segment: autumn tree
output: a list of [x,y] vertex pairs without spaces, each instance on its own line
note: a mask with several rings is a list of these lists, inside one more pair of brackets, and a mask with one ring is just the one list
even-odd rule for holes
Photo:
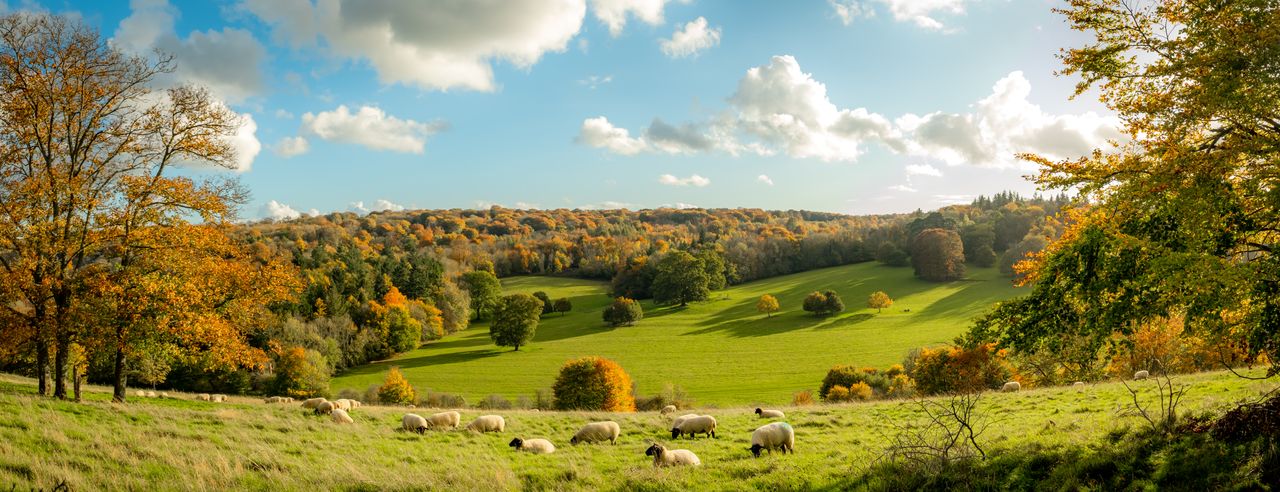
[[957,280],[963,278],[965,273],[963,244],[959,235],[954,230],[939,228],[930,228],[922,231],[914,238],[912,243],[911,262],[915,270],[915,275],[923,279],[933,281],[944,281]]
[[605,308],[602,316],[604,321],[613,327],[622,326],[629,326],[643,318],[643,310],[639,302],[625,297],[617,297],[610,305]]
[[382,385],[378,387],[377,394],[380,402],[388,404],[402,404],[406,405],[414,403],[417,396],[415,390],[404,376],[398,367],[392,367],[389,371]]
[[710,297],[710,280],[705,261],[684,251],[675,251],[665,256],[658,264],[652,287],[654,302],[660,304],[677,304],[683,308],[690,302],[705,300]]
[[629,375],[614,361],[600,357],[592,356],[568,361],[561,369],[552,388],[555,408],[561,410],[595,410],[615,412],[635,412],[632,381]]
[[877,309],[877,312],[882,312],[883,309],[891,307],[893,303],[893,301],[888,294],[883,291],[876,291],[869,296],[867,303],[867,307],[873,309]]
[[478,270],[464,273],[460,278],[462,284],[467,290],[470,297],[471,304],[470,308],[475,318],[480,320],[489,319],[497,305],[501,294],[501,283],[492,272]]
[[544,305],[542,301],[533,296],[526,294],[513,294],[504,297],[499,301],[494,313],[490,328],[491,339],[499,346],[510,346],[517,352],[521,345],[526,345],[533,339]]
[[780,308],[778,300],[773,296],[769,294],[764,294],[759,299],[756,305],[757,312],[764,313],[769,317],[771,317],[773,313],[778,311]]

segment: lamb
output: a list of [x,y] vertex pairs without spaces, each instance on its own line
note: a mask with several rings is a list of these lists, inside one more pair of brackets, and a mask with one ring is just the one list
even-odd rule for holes
[[701,415],[687,418],[675,424],[671,430],[672,435],[672,439],[677,439],[682,435],[687,434],[692,438],[699,434],[704,433],[713,438],[715,437],[715,430],[717,425],[717,421],[714,417],[707,415]]
[[426,420],[428,425],[433,428],[445,428],[454,429],[458,427],[460,423],[460,414],[455,411],[447,411],[434,414]]
[[320,397],[308,399],[302,402],[301,407],[309,409],[314,409],[321,403],[327,401],[325,398]]
[[402,430],[414,432],[421,434],[429,427],[428,423],[426,419],[416,414],[409,413],[402,416]]
[[549,441],[545,439],[522,439],[518,437],[512,440],[508,445],[519,451],[523,451],[538,454],[549,454],[555,452],[555,446]]
[[466,427],[469,431],[482,433],[489,432],[503,432],[505,429],[505,421],[503,417],[496,415],[484,415],[477,418]]
[[667,405],[661,409],[660,414],[665,415],[671,414],[678,410],[675,405]]
[[777,410],[764,410],[760,408],[756,408],[755,412],[760,418],[777,419],[785,419],[785,415],[783,411]]
[[1134,380],[1143,380],[1147,379],[1150,375],[1147,370],[1141,370],[1134,373]]
[[196,395],[195,399],[199,401],[211,401],[211,395],[206,393],[202,393]]
[[1020,383],[1016,381],[1009,381],[1002,386],[1001,391],[1006,392],[1016,392],[1020,390]]
[[653,457],[653,463],[655,467],[682,466],[686,465],[691,466],[697,466],[701,465],[700,459],[691,451],[683,449],[668,450],[662,445],[655,443],[646,450],[645,455]]
[[616,441],[620,434],[620,425],[613,421],[604,421],[585,424],[570,440],[570,444],[601,442],[607,440],[616,445]]
[[354,424],[354,421],[346,411],[341,409],[333,409],[331,416],[333,422],[340,424]]
[[789,452],[794,453],[794,430],[787,422],[777,422],[758,427],[752,434],[750,450],[757,459],[763,450],[768,450],[771,455],[773,449],[780,449],[784,455]]
[[335,403],[330,401],[324,401],[315,407],[314,412],[316,414],[331,414],[338,409]]

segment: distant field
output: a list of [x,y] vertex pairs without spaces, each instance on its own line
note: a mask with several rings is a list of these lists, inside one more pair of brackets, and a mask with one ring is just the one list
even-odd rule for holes
[[[36,397],[32,380],[0,374],[0,482],[17,490],[50,490],[63,481],[72,490],[305,490],[839,490],[852,488],[901,425],[921,422],[911,402],[895,401],[782,409],[796,430],[796,454],[753,459],[747,450],[751,430],[763,423],[745,407],[700,410],[719,419],[718,439],[669,440],[668,419],[652,412],[629,414],[462,410],[464,423],[485,412],[505,415],[508,429],[503,434],[475,435],[462,431],[409,434],[397,431],[404,408],[365,406],[352,412],[356,424],[344,427],[292,405],[268,405],[255,398],[234,397],[226,404],[193,401],[191,394],[177,394],[166,400],[131,398],[130,405],[111,404],[107,388],[89,387],[88,402],[79,404]],[[1130,396],[1119,382],[1076,388],[1054,388],[1013,393],[986,393],[978,406],[984,421],[998,422],[980,440],[987,452],[996,455],[1034,445],[1038,449],[1082,449],[1106,446],[1103,436],[1114,430],[1140,426],[1141,420],[1118,411],[1129,406]],[[1178,377],[1191,387],[1180,409],[1190,412],[1221,411],[1235,401],[1275,390],[1275,383],[1251,381],[1220,372]],[[654,440],[696,452],[705,464],[699,469],[653,469],[643,450]],[[569,445],[567,441],[581,424],[600,418],[620,422],[623,432],[618,445]],[[553,455],[516,454],[506,444],[516,436],[548,438],[560,449]],[[1154,380],[1133,383],[1147,404],[1154,402]]]
[[[390,367],[399,366],[411,383],[421,389],[460,394],[472,402],[494,393],[511,399],[550,387],[560,366],[568,359],[595,354],[616,360],[634,378],[640,395],[657,394],[667,382],[680,386],[701,404],[729,405],[763,403],[788,404],[794,391],[816,388],[827,369],[836,364],[883,367],[900,362],[909,349],[946,343],[959,334],[992,303],[1015,296],[1019,290],[993,269],[971,269],[968,280],[938,284],[915,279],[910,268],[892,268],[869,262],[778,277],[736,286],[713,293],[713,299],[681,308],[644,305],[646,318],[633,327],[608,328],[600,319],[608,300],[606,283],[575,279],[544,277],[520,277],[504,279],[505,293],[545,291],[553,298],[570,297],[574,310],[566,316],[548,315],[540,322],[534,342],[516,352],[492,345],[485,323],[390,360],[353,368],[332,380],[333,392],[348,388],[359,390],[381,383]],[[802,298],[812,291],[828,289],[839,292],[848,309],[837,317],[817,318],[801,310]],[[879,314],[865,307],[867,297],[876,290],[885,290],[895,301],[893,307]],[[766,292],[779,298],[782,310],[769,318],[755,312],[756,300]]]

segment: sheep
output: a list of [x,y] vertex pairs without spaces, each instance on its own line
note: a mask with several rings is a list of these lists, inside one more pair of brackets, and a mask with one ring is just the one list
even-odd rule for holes
[[1020,390],[1020,383],[1016,381],[1009,381],[1002,386],[1001,391],[1006,392],[1016,392]]
[[779,419],[785,419],[785,415],[783,411],[777,410],[764,410],[760,408],[756,408],[755,412],[760,418]]
[[1141,370],[1134,373],[1134,380],[1143,380],[1147,379],[1150,375],[1147,370]]
[[1072,384],[1073,387],[1081,387],[1085,386],[1085,383],[1081,381],[1077,381]]
[[348,410],[352,409],[351,400],[347,399],[340,399],[333,401],[336,409]]
[[223,394],[215,394],[211,395],[211,401],[216,402],[225,402],[227,398],[227,396]]
[[264,399],[264,403],[272,404],[279,403],[285,403],[285,397],[276,396],[272,396]]
[[157,392],[153,391],[146,391],[146,396],[150,398],[155,398],[158,396]]
[[661,409],[660,414],[665,415],[671,414],[678,410],[675,405],[667,405]]
[[505,421],[503,417],[496,415],[486,415],[475,418],[466,428],[470,431],[482,433],[489,432],[503,432],[505,429]]
[[328,401],[324,401],[315,407],[314,412],[316,414],[331,414],[338,409],[335,403]]
[[166,392],[160,392],[158,395],[159,398],[166,399],[170,398],[170,395]]
[[773,449],[780,449],[784,455],[789,452],[794,453],[794,430],[787,422],[777,422],[762,426],[753,431],[751,441],[752,445],[749,449],[755,457],[759,457],[762,450],[768,450],[771,455]]
[[683,421],[696,416],[697,418],[698,414],[694,414],[690,413],[692,414],[687,414],[677,417],[673,420],[672,425],[674,427],[678,425]]
[[426,419],[429,426],[433,428],[443,428],[454,429],[458,427],[460,423],[460,414],[455,411],[447,411],[433,414],[430,418]]
[[315,398],[308,399],[302,402],[301,404],[301,408],[314,409],[321,403],[327,401],[324,397],[319,397]]
[[144,390],[139,389],[134,392],[135,396],[140,397],[146,397],[148,393]]
[[206,393],[202,393],[196,395],[195,399],[199,401],[211,401],[211,395]]
[[362,406],[362,402],[361,402],[357,400],[349,400],[351,404],[352,408],[359,408]]
[[522,439],[518,437],[509,442],[509,446],[514,448],[518,451],[523,451],[538,454],[549,454],[555,452],[555,446],[549,441],[545,439]]
[[346,411],[341,409],[333,409],[331,416],[333,422],[340,424],[352,424],[355,422]]
[[604,421],[585,424],[570,440],[570,444],[601,442],[607,440],[616,445],[616,441],[620,434],[620,425],[613,421]]
[[715,430],[717,425],[717,421],[713,416],[705,415],[687,418],[674,425],[671,430],[672,439],[677,439],[682,435],[687,434],[692,438],[701,433],[704,433],[713,438],[715,437]]
[[701,465],[700,459],[691,451],[682,449],[669,450],[659,444],[655,443],[645,450],[645,456],[653,456],[653,463],[655,467],[682,466],[686,465],[691,466],[697,466]]
[[428,423],[426,419],[416,414],[408,413],[402,417],[402,430],[406,431],[415,432],[422,434],[428,427]]

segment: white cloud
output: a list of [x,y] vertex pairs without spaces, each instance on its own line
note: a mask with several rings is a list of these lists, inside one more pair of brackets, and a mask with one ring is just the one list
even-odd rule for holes
[[242,114],[240,117],[241,123],[234,135],[226,138],[235,154],[234,163],[236,172],[242,172],[248,171],[262,148],[261,142],[256,137],[257,124],[251,114]]
[[608,27],[612,36],[616,37],[621,34],[626,24],[628,15],[651,25],[661,24],[664,20],[663,12],[665,4],[671,0],[590,0],[592,10],[596,18]]
[[906,174],[909,176],[924,176],[941,177],[942,173],[940,170],[933,166],[925,164],[912,164],[905,167]]
[[888,187],[889,190],[913,193],[918,191],[918,190],[909,186],[905,185],[894,185]]
[[673,58],[681,58],[696,55],[703,51],[719,44],[721,36],[721,27],[709,28],[706,18],[700,16],[674,32],[671,39],[663,39],[660,43],[663,53]]
[[945,30],[946,26],[939,19],[939,14],[952,15],[963,15],[965,11],[965,3],[975,0],[829,0],[829,4],[844,25],[850,25],[855,19],[875,17],[875,9],[873,2],[886,7],[894,20],[900,22],[910,22],[919,27],[932,30]]
[[623,209],[631,209],[636,207],[636,204],[616,201],[606,201],[598,203],[581,205],[575,208],[582,210],[600,210]]
[[309,143],[304,137],[296,136],[294,137],[287,137],[283,138],[276,143],[273,148],[274,152],[278,155],[285,158],[289,158],[304,154],[309,151]]
[[966,204],[972,202],[975,197],[974,195],[960,194],[937,194],[939,195],[932,195],[936,202],[946,205],[951,205]]
[[372,205],[367,207],[363,201],[350,202],[348,209],[355,212],[362,213],[385,211],[404,211],[405,207],[385,199],[378,199]]
[[626,155],[634,155],[646,149],[647,145],[643,140],[631,137],[626,129],[614,127],[604,116],[584,120],[579,135],[575,140],[579,143],[598,148],[603,148],[617,154]]
[[270,218],[276,220],[282,220],[299,218],[302,214],[288,205],[279,202],[275,200],[269,200],[262,208],[261,213],[264,218]]
[[242,6],[273,27],[274,36],[298,47],[313,48],[336,57],[368,62],[385,84],[403,84],[429,90],[465,89],[487,91],[495,90],[492,64],[497,61],[507,62],[519,68],[530,68],[546,53],[564,51],[580,30],[586,11],[584,0],[440,0],[412,2],[317,0],[315,4],[308,0],[244,0]]
[[602,85],[610,83],[613,80],[611,75],[600,76],[596,75],[590,75],[585,79],[579,80],[578,83],[587,87],[592,90],[593,90]]
[[277,109],[274,113],[275,117],[282,119],[292,119],[296,116],[294,114],[286,110],[282,109]]
[[834,10],[836,15],[846,27],[857,19],[874,17],[875,13],[874,9],[864,3],[864,0],[829,0],[829,4]]
[[679,178],[670,174],[664,174],[659,177],[659,181],[661,184],[673,186],[687,186],[704,187],[710,184],[710,180],[697,174],[694,174],[687,178]]
[[358,144],[372,149],[421,154],[425,148],[426,138],[441,130],[444,125],[439,123],[423,123],[412,120],[401,119],[388,115],[378,107],[363,106],[353,113],[343,104],[334,110],[314,114],[309,112],[302,115],[302,132],[327,140]]
[[765,184],[769,186],[774,186],[774,181],[768,176],[763,174],[756,177],[756,181]]

